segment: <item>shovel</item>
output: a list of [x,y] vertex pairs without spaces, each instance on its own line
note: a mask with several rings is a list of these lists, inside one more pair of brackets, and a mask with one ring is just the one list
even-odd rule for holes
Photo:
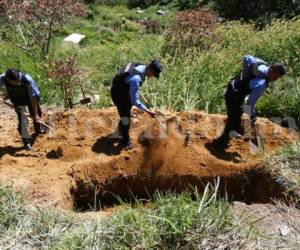
[[81,84],[80,85],[81,90],[83,97],[83,98],[84,99],[80,100],[80,104],[86,104],[91,103],[91,98],[89,97],[87,97],[86,98],[85,93]]
[[[167,129],[165,124],[163,124],[163,122],[157,117],[159,116],[154,116],[155,119],[163,130],[167,133]],[[144,101],[147,107],[147,108],[151,108],[152,106],[147,100],[141,92],[140,91],[140,95]],[[158,111],[157,110],[158,115],[165,115],[162,112]]]
[[[39,121],[38,123],[42,125],[43,126],[44,126],[50,130],[51,132],[56,133],[56,132],[52,127],[47,124],[43,122]],[[4,101],[2,101],[2,103],[14,109],[16,108],[11,104]],[[25,116],[30,117],[30,114],[26,113],[24,113]]]
[[82,99],[77,103],[73,103],[71,98],[68,98],[68,104],[70,109],[71,107],[71,109],[75,106],[81,104],[81,105],[85,105],[91,103],[91,99],[90,97],[86,97],[85,94],[85,93],[81,84],[80,83],[80,88],[82,93],[83,99]]
[[91,103],[91,98],[89,97],[82,99],[77,103],[73,103],[71,98],[68,98],[68,103],[70,109],[71,107],[71,109],[75,106],[81,104],[81,105],[85,105]]
[[265,146],[264,139],[259,136],[256,126],[254,125],[253,129],[254,133],[254,138],[251,137],[249,141],[250,151],[252,154],[256,154],[260,152],[265,152]]

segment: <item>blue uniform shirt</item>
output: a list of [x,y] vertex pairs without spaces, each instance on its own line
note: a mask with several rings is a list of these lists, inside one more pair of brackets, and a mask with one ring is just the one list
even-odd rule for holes
[[[135,75],[133,76],[129,76],[125,78],[125,83],[128,84],[129,84],[130,88],[129,92],[131,103],[135,106],[142,110],[146,110],[146,106],[140,101],[139,94],[139,88],[143,81],[143,80],[140,75]],[[145,65],[140,65],[135,68],[135,69],[141,73],[144,79],[145,75],[146,67]]]
[[[29,84],[29,96],[32,97],[40,97],[40,93],[35,82],[30,75],[26,74],[25,73],[25,78],[26,78]],[[5,73],[1,75],[0,76],[0,87],[3,87],[4,85],[3,78],[4,80]]]
[[[251,79],[249,87],[250,87],[251,91],[247,103],[250,107],[250,116],[255,116],[255,109],[256,103],[259,98],[264,92],[267,87],[267,83],[266,79],[268,74],[269,67],[265,65],[261,65],[254,69],[255,78]],[[262,60],[258,58],[256,58],[250,55],[246,55],[243,60],[244,66],[248,64],[260,62],[267,63]]]

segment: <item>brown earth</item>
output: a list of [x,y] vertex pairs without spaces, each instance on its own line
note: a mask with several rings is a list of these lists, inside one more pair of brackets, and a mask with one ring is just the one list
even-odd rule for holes
[[[270,174],[260,171],[258,167],[263,159],[263,154],[251,154],[249,146],[249,132],[245,138],[232,140],[230,146],[227,151],[221,154],[216,152],[209,144],[213,138],[222,132],[225,116],[221,115],[209,115],[203,112],[181,112],[177,113],[165,112],[157,120],[137,111],[133,112],[131,135],[135,147],[129,151],[120,150],[117,140],[110,137],[117,125],[118,117],[114,108],[102,110],[76,109],[69,111],[54,111],[48,110],[45,120],[56,129],[56,133],[49,133],[36,138],[33,151],[29,152],[22,150],[19,136],[16,130],[16,120],[14,112],[1,105],[0,118],[0,182],[13,185],[16,189],[25,190],[26,197],[31,201],[46,205],[52,205],[66,209],[72,209],[89,210],[91,206],[96,208],[110,206],[116,202],[115,194],[125,199],[133,196],[137,197],[146,198],[157,189],[163,191],[168,190],[181,191],[189,186],[196,186],[201,191],[207,182],[213,181],[215,177],[220,176],[220,192],[235,200],[249,202],[269,202],[272,197],[280,197],[281,189],[272,178]],[[296,134],[273,123],[266,119],[258,119],[258,129],[260,136],[265,138],[265,149],[268,154],[274,152],[280,147],[296,139]]]

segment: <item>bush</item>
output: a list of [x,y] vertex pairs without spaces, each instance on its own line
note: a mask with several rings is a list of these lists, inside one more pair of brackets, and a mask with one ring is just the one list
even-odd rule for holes
[[249,20],[258,19],[262,21],[265,19],[285,17],[291,18],[295,16],[300,14],[300,0],[260,0],[256,1],[240,0],[215,0],[216,4],[216,8],[220,13],[224,17],[232,19],[239,19],[241,18],[245,20]]
[[47,66],[47,71],[49,79],[50,80],[60,88],[64,99],[64,107],[66,108],[70,106],[69,99],[71,99],[72,101],[72,97],[75,93],[75,87],[79,85],[81,81],[81,76],[82,72],[81,71],[78,67],[78,63],[76,58],[74,56],[63,60],[55,60],[50,62]]
[[216,39],[214,32],[217,26],[217,14],[211,11],[205,10],[199,10],[195,11],[187,11],[179,12],[176,17],[175,23],[170,29],[168,33],[166,38],[167,42],[164,49],[169,53],[173,53],[177,49],[189,49],[195,47],[200,48],[207,49],[212,42]]
[[[109,89],[116,68],[124,65],[130,61],[139,61],[145,63],[154,58],[160,58],[165,68],[160,80],[147,80],[142,89],[145,95],[156,108],[165,108],[176,110],[198,109],[210,112],[225,112],[223,95],[229,79],[241,69],[241,60],[244,55],[249,54],[262,58],[268,62],[281,61],[288,65],[288,75],[271,86],[271,94],[263,96],[259,101],[257,106],[262,116],[293,116],[300,124],[300,92],[299,87],[300,57],[299,53],[300,35],[300,18],[295,18],[289,21],[275,21],[258,32],[253,24],[245,24],[237,21],[225,23],[218,25],[216,21],[216,15],[202,10],[198,11],[183,12],[178,14],[179,20],[172,29],[172,33],[165,36],[140,32],[129,20],[133,20],[134,12],[123,6],[114,7],[96,6],[94,11],[98,13],[92,22],[81,20],[72,24],[63,32],[76,31],[87,35],[87,42],[76,48],[79,64],[85,73],[82,83],[89,93],[102,95],[98,106],[103,108],[111,105]],[[36,62],[26,55],[12,48],[4,43],[0,43],[0,52],[1,58],[5,58],[0,65],[2,72],[9,67],[18,67],[32,75],[37,82],[42,94],[43,103],[53,103],[61,105],[62,97],[59,87],[49,80],[42,62]],[[55,59],[66,58],[74,54],[75,47],[65,48],[57,45],[53,52]],[[126,18],[127,28],[122,26],[121,31],[112,31],[113,23],[118,23],[122,17]],[[56,37],[57,44],[61,41],[62,37]],[[109,27],[103,27],[100,23],[106,23]]]
[[146,33],[158,33],[158,34],[162,32],[162,27],[160,22],[156,20],[148,19],[146,19],[140,22],[140,23],[145,26],[145,29]]
[[178,0],[178,4],[180,9],[183,10],[188,9],[192,9],[198,7],[199,7],[200,3],[204,2],[203,1],[197,0]]

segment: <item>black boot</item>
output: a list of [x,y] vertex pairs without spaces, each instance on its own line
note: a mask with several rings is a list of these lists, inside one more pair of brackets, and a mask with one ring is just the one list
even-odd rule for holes
[[133,148],[133,145],[130,140],[128,141],[122,141],[121,147],[123,148],[121,149],[130,150]]
[[28,151],[31,151],[32,149],[32,147],[30,139],[26,138],[22,138],[23,143],[24,145],[24,149]]
[[31,144],[26,144],[25,146],[24,144],[24,149],[27,151],[31,151],[32,149],[32,148]]

